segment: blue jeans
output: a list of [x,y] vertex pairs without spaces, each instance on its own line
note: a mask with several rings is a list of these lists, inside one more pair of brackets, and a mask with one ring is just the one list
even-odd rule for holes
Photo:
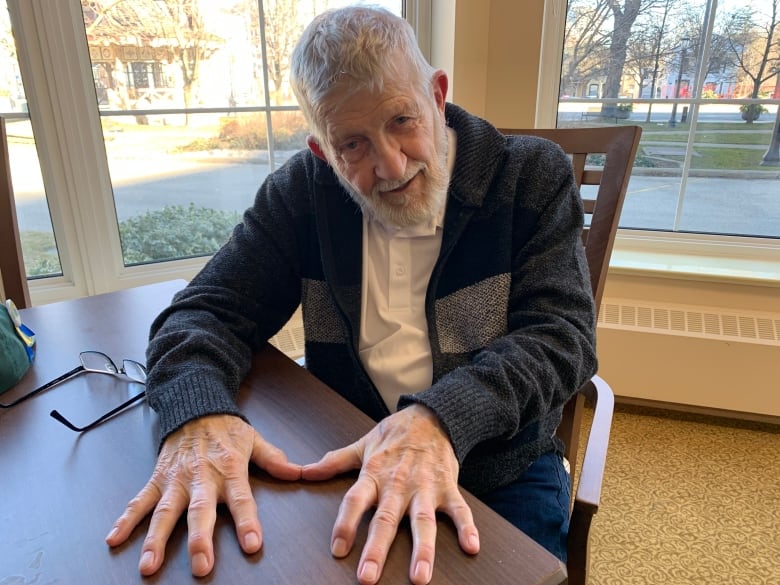
[[569,524],[570,486],[570,478],[563,465],[562,458],[556,453],[547,453],[538,458],[525,473],[516,481],[479,497],[483,502],[565,563],[567,556],[567,539]]

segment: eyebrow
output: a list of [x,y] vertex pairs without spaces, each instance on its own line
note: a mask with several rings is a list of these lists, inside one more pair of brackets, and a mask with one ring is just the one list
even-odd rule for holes
[[[398,96],[392,99],[392,103],[381,104],[376,108],[380,110],[384,107],[387,111],[381,113],[381,117],[385,121],[404,115],[420,116],[422,112],[419,101],[408,96]],[[360,129],[356,129],[354,126],[346,125],[336,125],[333,131],[334,126],[329,126],[326,130],[327,139],[335,144],[351,136],[361,136],[365,133]]]

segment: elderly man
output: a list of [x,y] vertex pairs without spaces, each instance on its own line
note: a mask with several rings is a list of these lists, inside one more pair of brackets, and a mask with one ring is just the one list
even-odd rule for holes
[[[568,160],[557,145],[529,137],[505,137],[488,123],[445,101],[449,81],[443,71],[433,69],[420,54],[410,25],[382,9],[351,7],[319,15],[305,31],[293,54],[292,84],[311,130],[307,148],[267,178],[230,240],[154,322],[148,351],[150,404],[159,414],[163,443],[153,475],[115,524],[106,540],[112,547],[123,543],[146,514],[153,513],[140,562],[140,573],[150,576],[162,566],[166,542],[178,518],[187,510],[191,570],[196,577],[208,574],[215,564],[212,536],[218,502],[228,505],[242,549],[251,554],[262,546],[262,530],[247,475],[250,461],[282,480],[322,480],[356,468],[361,472],[339,508],[330,543],[333,556],[345,556],[353,546],[359,521],[367,510],[376,507],[356,573],[361,584],[377,583],[399,522],[408,514],[414,542],[409,574],[413,584],[429,583],[433,572],[437,510],[450,515],[465,553],[479,552],[479,533],[457,484],[467,488],[562,559],[568,525],[569,485],[555,434],[563,404],[595,370],[593,301],[580,236],[583,212]],[[234,399],[253,352],[280,329],[300,303],[303,311],[307,369],[379,422],[367,436],[308,465],[293,464],[245,421]]]

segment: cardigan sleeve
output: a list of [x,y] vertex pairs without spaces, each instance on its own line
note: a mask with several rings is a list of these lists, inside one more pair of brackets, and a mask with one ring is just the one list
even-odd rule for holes
[[293,313],[300,300],[300,277],[298,273],[296,225],[295,206],[307,192],[305,174],[300,158],[268,177],[257,193],[253,206],[247,210],[228,241],[157,318],[152,325],[147,353],[149,372],[147,387],[149,403],[160,415],[160,441],[190,420],[212,414],[230,414],[242,416],[235,401],[239,386],[249,369],[253,352],[279,330]]

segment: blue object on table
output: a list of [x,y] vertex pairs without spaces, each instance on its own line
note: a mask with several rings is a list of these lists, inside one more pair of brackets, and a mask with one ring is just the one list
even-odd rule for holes
[[[17,325],[17,321],[21,322],[17,310],[13,316],[8,304],[0,304],[0,392],[10,389],[19,381],[29,368],[34,358],[35,335],[28,327],[22,329]],[[15,310],[15,306],[11,302],[10,306]]]
[[21,316],[15,304],[11,299],[7,299],[5,305],[8,313],[14,326],[15,330],[25,347],[30,363],[34,360],[35,354],[35,333],[22,322]]

